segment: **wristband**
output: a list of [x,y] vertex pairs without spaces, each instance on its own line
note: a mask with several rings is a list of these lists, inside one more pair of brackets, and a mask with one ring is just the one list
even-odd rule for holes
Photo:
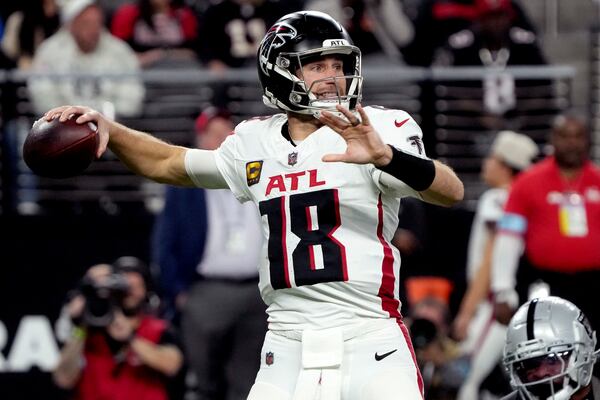
[[422,191],[428,189],[431,185],[435,177],[435,166],[432,160],[421,158],[399,150],[388,144],[392,150],[393,156],[389,164],[377,168],[383,171],[402,181],[416,191]]

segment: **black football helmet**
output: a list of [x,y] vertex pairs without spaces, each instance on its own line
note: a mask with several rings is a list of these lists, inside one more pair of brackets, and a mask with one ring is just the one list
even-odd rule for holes
[[[362,96],[361,55],[360,50],[355,46],[346,30],[336,21],[327,14],[314,11],[301,11],[286,15],[278,20],[267,32],[258,49],[258,72],[263,91],[263,100],[267,106],[294,113],[315,115],[324,110],[335,111],[335,105],[340,104],[353,111]],[[344,76],[326,79],[335,81],[337,90],[337,98],[319,99],[312,93],[299,72],[303,65],[329,55],[339,56],[343,62]],[[346,92],[342,93],[339,82],[343,78],[346,82]]]

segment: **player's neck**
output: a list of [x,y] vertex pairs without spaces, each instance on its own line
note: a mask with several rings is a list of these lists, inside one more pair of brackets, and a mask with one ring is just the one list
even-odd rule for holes
[[313,117],[309,115],[295,114],[290,113],[288,116],[288,127],[290,139],[294,142],[300,142],[307,138],[311,134],[321,127],[322,123]]

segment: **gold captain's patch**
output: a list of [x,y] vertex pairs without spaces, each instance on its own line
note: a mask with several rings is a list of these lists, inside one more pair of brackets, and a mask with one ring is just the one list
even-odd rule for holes
[[252,161],[247,163],[246,164],[246,169],[247,183],[249,187],[259,182],[262,170],[263,161]]

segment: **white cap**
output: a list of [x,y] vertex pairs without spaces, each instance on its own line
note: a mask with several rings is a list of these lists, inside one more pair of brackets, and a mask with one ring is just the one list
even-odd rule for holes
[[58,4],[60,11],[60,18],[62,23],[65,24],[71,21],[81,13],[85,9],[89,6],[94,4],[97,2],[94,0],[59,0]]
[[523,170],[529,167],[532,163],[534,158],[539,154],[539,150],[537,144],[528,136],[511,131],[500,131],[492,144],[491,150],[491,154],[497,156],[505,163],[511,167],[519,170]]

